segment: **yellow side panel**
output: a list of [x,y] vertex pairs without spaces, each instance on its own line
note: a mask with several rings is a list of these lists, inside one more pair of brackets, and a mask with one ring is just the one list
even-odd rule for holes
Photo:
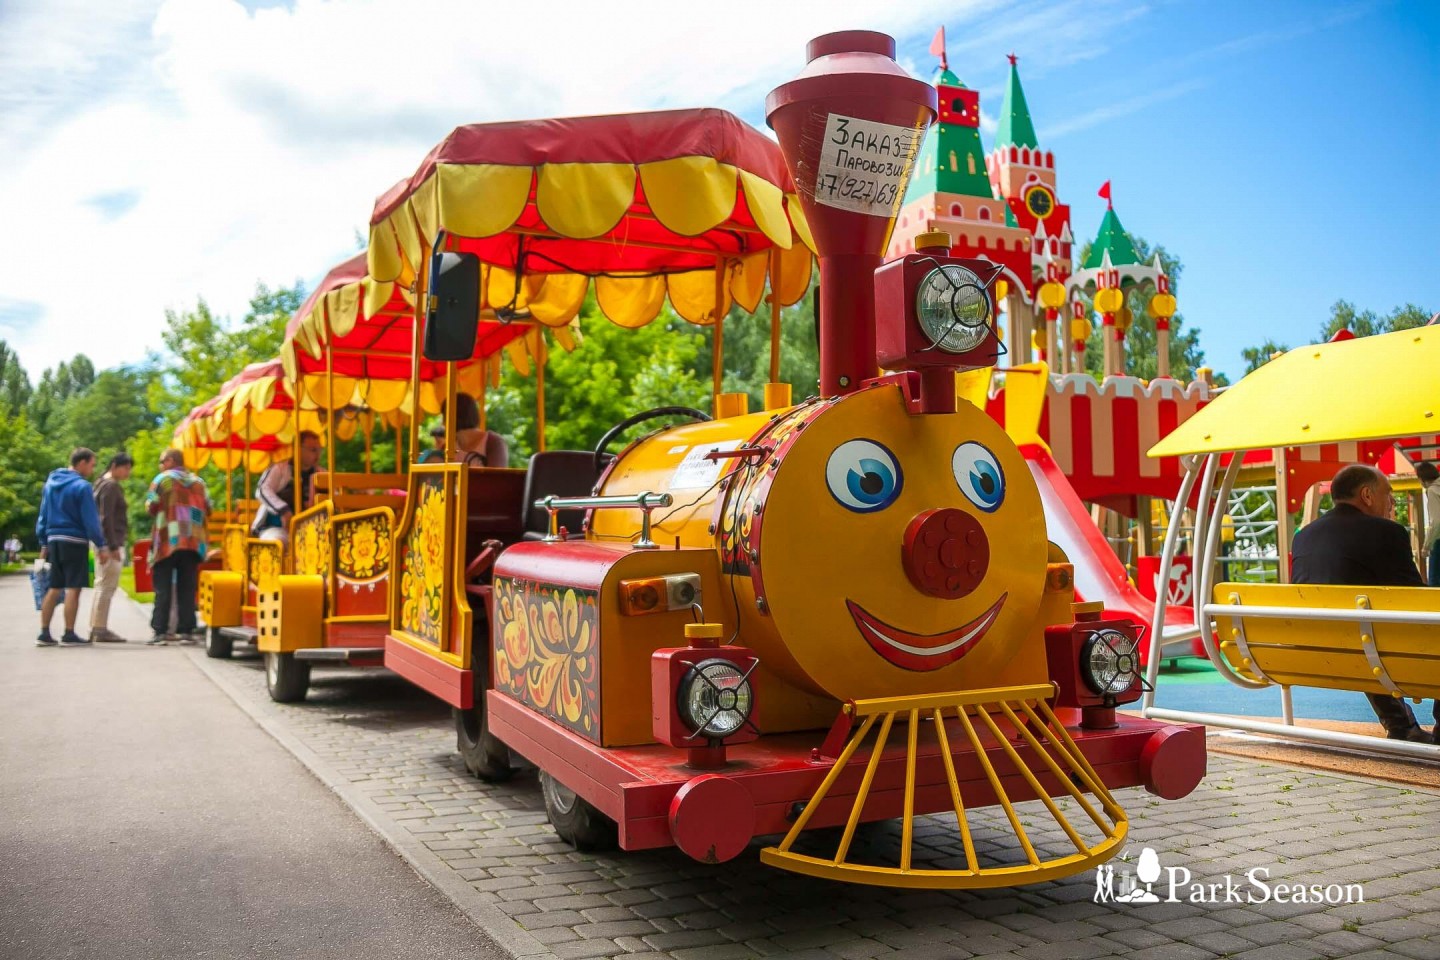
[[208,570],[201,573],[199,595],[199,609],[203,620],[210,627],[235,626],[241,624],[241,609],[243,590],[243,576],[236,572]]
[[[1356,620],[1327,620],[1218,617],[1223,655],[1244,675],[1254,677],[1254,672],[1246,668],[1234,632],[1243,622],[1244,636],[1256,665],[1275,683],[1378,693],[1388,692],[1376,677],[1361,640],[1366,629]],[[1351,612],[1367,603],[1372,610],[1440,612],[1440,591],[1419,587],[1379,587],[1221,583],[1214,589],[1215,602],[1233,603],[1237,597],[1242,606],[1274,606]],[[1436,625],[1387,623],[1371,621],[1376,652],[1392,680],[1409,696],[1428,697],[1440,696],[1440,644],[1435,643]]]
[[276,589],[260,591],[257,600],[257,648],[263,652],[292,652],[298,649],[323,646],[324,580],[317,576],[281,575]]

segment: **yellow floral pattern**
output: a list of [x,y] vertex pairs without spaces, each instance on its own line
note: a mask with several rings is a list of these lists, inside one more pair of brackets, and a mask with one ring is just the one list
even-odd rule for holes
[[329,532],[331,521],[329,511],[323,509],[302,518],[295,523],[294,533],[295,549],[295,569],[298,574],[317,575],[328,580],[330,569]]
[[493,635],[496,688],[588,739],[600,742],[598,615],[597,593],[565,586],[518,582],[497,576],[494,581],[495,626]]
[[383,515],[372,515],[352,520],[337,520],[334,525],[337,545],[337,573],[350,580],[364,582],[382,577],[388,574],[391,552],[389,519]]
[[442,641],[442,617],[446,523],[445,474],[426,475],[416,486],[417,501],[410,529],[405,531],[400,549],[400,625],[408,634],[439,646]]
[[230,572],[239,573],[244,572],[246,568],[246,542],[248,531],[244,526],[231,525],[224,529],[222,541],[222,555],[223,569]]
[[250,569],[249,578],[255,589],[261,592],[268,592],[278,589],[278,579],[282,572],[282,544],[277,541],[258,541],[247,545],[247,554]]

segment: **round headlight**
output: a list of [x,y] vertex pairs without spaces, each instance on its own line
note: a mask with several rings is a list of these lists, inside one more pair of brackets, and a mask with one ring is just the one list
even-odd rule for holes
[[735,664],[723,659],[708,659],[693,665],[682,679],[679,688],[678,706],[682,719],[699,735],[714,739],[722,739],[738,731],[747,720],[753,707],[753,694],[749,680]]
[[955,264],[948,264],[932,270],[922,278],[916,292],[916,316],[922,330],[936,348],[951,353],[963,353],[975,349],[989,336],[991,314],[990,303],[978,276],[970,270]]
[[1091,691],[1098,695],[1119,695],[1128,690],[1138,679],[1140,665],[1137,641],[1119,630],[1105,629],[1092,634],[1082,648],[1080,662],[1082,678]]

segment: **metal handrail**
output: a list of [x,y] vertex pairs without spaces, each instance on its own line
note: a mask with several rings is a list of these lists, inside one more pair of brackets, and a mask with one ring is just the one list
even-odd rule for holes
[[582,497],[560,497],[552,495],[534,501],[534,506],[546,510],[548,514],[548,530],[543,542],[555,542],[560,540],[558,528],[558,511],[565,509],[640,509],[643,515],[640,535],[633,545],[635,549],[655,549],[659,546],[651,538],[651,513],[655,508],[672,506],[673,498],[670,493],[656,493],[647,491],[638,494]]

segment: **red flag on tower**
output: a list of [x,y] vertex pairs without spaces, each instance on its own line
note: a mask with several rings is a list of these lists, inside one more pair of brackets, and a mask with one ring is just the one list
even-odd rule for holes
[[946,54],[945,28],[942,24],[938,29],[934,37],[930,46],[929,51],[932,55],[939,57],[942,70],[948,69],[948,64]]
[[1111,181],[1107,180],[1098,191],[1098,196],[1107,200],[1107,208],[1113,207],[1111,200]]

